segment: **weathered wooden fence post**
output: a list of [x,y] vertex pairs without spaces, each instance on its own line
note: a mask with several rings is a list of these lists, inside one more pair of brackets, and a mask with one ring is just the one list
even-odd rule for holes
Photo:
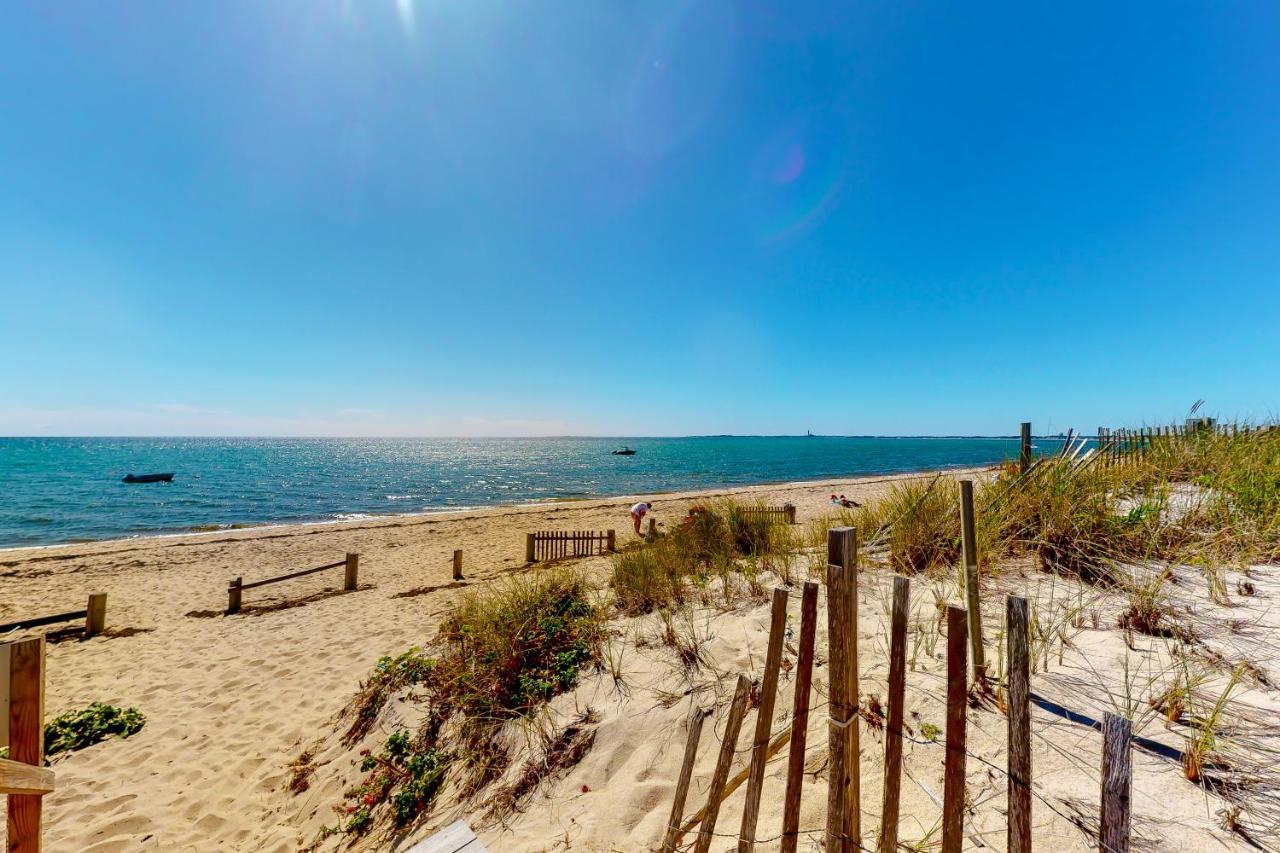
[[1031,422],[1022,422],[1020,426],[1020,446],[1019,465],[1021,474],[1026,474],[1031,464]]
[[104,592],[99,594],[90,594],[88,600],[84,633],[86,637],[97,635],[105,629],[105,619],[107,596]]
[[646,540],[651,542],[655,540],[657,535],[656,528],[656,519],[650,518],[648,521]]
[[228,605],[226,610],[226,614],[231,615],[239,612],[241,607],[242,586],[243,582],[242,577],[238,577],[229,581],[228,592]]
[[1007,853],[1031,853],[1031,785],[1032,775],[1030,741],[1029,671],[1029,606],[1026,598],[1009,596],[1006,603],[1006,620],[1008,653],[1007,710],[1008,758],[1007,798],[1008,802]]
[[678,780],[668,824],[662,847],[663,853],[672,853],[675,849],[697,751],[701,731],[706,714],[701,708],[695,707],[690,714],[688,722],[688,732],[681,770]]
[[[7,678],[9,760],[43,769],[44,722],[45,637],[40,636],[7,644],[7,668],[0,658],[0,678]],[[42,797],[37,794],[9,794],[7,798],[7,844],[9,853],[38,853],[41,849],[42,817]]]
[[356,590],[358,585],[358,576],[359,554],[355,553],[347,553],[344,575],[344,590],[349,591]]
[[454,580],[463,580],[463,549],[455,549],[453,552],[452,564]]
[[526,536],[526,563],[532,563],[535,561],[535,533],[528,533]]
[[714,833],[722,796],[736,749],[736,744],[745,712],[750,690],[751,682],[744,674],[740,674],[728,716],[723,740],[711,783],[708,796],[695,846],[695,853],[708,853]]
[[965,795],[967,676],[967,615],[963,608],[949,606],[947,610],[947,696],[942,834],[942,853],[960,853],[963,842],[962,821]]
[[787,781],[785,793],[781,853],[795,853],[798,843],[800,802],[802,792],[816,629],[818,584],[808,581],[804,583],[801,605],[801,622],[792,717],[792,733],[789,747]]
[[783,508],[784,508],[786,514],[787,522],[792,525],[796,524],[796,506],[790,503],[786,503]]
[[753,743],[753,747],[738,846],[739,853],[750,853],[754,848],[757,823],[776,695],[787,616],[788,592],[779,586],[773,590],[770,630]]
[[856,853],[860,845],[860,770],[859,761],[857,639],[857,592],[856,531],[849,526],[828,530],[828,587],[829,699],[829,776],[827,850],[831,853]]
[[616,552],[616,532],[613,528],[606,531],[606,547],[609,552]]
[[895,576],[893,581],[888,688],[888,714],[885,732],[885,756],[881,827],[878,847],[879,853],[895,853],[897,846],[902,760],[902,728],[904,720],[905,678],[907,651],[907,625],[909,609],[910,581],[905,577]]
[[1101,774],[1100,847],[1106,853],[1128,853],[1130,832],[1131,760],[1130,742],[1131,738],[1131,723],[1128,719],[1108,712],[1104,717],[1103,730],[1104,739]]
[[961,515],[963,568],[968,618],[968,631],[971,643],[973,675],[976,683],[984,686],[986,682],[986,670],[981,621],[978,561],[973,496],[973,484],[971,480],[960,480],[960,505]]

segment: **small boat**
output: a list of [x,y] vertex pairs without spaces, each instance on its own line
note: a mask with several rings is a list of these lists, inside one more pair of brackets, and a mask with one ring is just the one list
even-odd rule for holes
[[627,456],[635,455],[638,451],[625,446],[623,448],[612,451],[612,455]]
[[139,475],[129,474],[124,477],[122,482],[127,483],[140,483],[171,482],[174,476],[172,471],[167,473],[156,473]]

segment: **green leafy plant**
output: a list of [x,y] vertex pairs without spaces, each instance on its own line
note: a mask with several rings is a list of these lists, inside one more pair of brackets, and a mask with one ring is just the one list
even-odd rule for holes
[[81,710],[65,713],[46,724],[44,734],[44,752],[47,757],[61,752],[78,750],[114,736],[125,738],[137,733],[145,723],[145,717],[135,708],[121,708],[96,702]]

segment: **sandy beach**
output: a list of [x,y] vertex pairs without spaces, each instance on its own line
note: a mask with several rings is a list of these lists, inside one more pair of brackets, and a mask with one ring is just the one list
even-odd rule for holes
[[[144,730],[129,739],[104,742],[56,761],[58,791],[46,800],[46,849],[103,851],[149,849],[294,850],[312,841],[317,824],[334,820],[327,803],[313,794],[314,809],[303,809],[284,786],[301,745],[332,729],[329,721],[344,706],[377,658],[425,643],[450,605],[468,590],[524,569],[524,533],[538,529],[617,529],[620,543],[633,538],[626,510],[636,496],[467,512],[0,551],[0,621],[80,608],[90,592],[108,593],[107,635],[52,643],[48,647],[46,719],[95,701],[139,708],[148,718]],[[694,503],[718,496],[796,504],[800,521],[825,513],[831,491],[865,502],[884,492],[892,482],[919,474],[764,486],[655,496],[655,518],[674,523]],[[227,580],[240,575],[247,582],[339,560],[348,552],[360,553],[360,591],[340,595],[341,570],[245,592],[243,614],[225,618]],[[465,550],[465,582],[451,582],[451,556],[455,547]],[[604,571],[607,559],[585,560],[589,569]]]

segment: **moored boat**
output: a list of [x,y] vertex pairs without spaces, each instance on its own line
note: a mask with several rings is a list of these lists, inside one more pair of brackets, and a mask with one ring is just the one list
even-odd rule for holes
[[127,483],[140,483],[171,482],[174,476],[173,472],[157,473],[139,475],[129,474],[124,477],[122,482]]

